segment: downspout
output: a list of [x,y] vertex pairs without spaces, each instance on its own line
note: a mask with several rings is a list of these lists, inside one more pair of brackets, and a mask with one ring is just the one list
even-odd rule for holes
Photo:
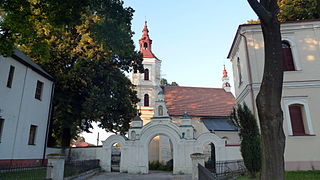
[[49,109],[47,124],[46,133],[44,146],[43,157],[42,161],[42,165],[44,165],[46,153],[47,144],[48,138],[49,128],[51,120],[52,108],[54,93],[54,91],[55,85],[53,81],[51,92],[50,104]]
[[240,36],[244,38],[245,44],[244,43],[245,47],[245,54],[247,62],[247,66],[249,78],[248,77],[249,83],[250,84],[248,84],[250,88],[251,96],[252,101],[253,113],[255,116],[256,118],[256,111],[255,100],[253,90],[252,75],[250,61],[249,57],[249,53],[248,49],[247,40],[246,36],[240,33],[239,34]]
[[23,87],[20,101],[19,106],[18,112],[18,116],[16,124],[15,131],[13,132],[15,132],[13,144],[13,149],[11,153],[10,168],[12,165],[13,161],[15,157],[15,148],[16,150],[15,146],[16,144],[17,134],[18,130],[20,121],[21,111],[23,101],[24,97],[26,82],[27,75],[28,73],[28,69],[30,68],[26,67],[25,73],[24,76]]

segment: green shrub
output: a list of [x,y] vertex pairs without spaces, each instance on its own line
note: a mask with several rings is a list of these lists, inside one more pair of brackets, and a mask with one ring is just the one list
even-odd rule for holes
[[260,135],[259,130],[258,128],[256,119],[250,110],[244,102],[243,106],[240,104],[238,104],[237,109],[233,111],[231,117],[240,130],[239,134],[241,139],[241,153],[246,167],[250,173],[252,177],[255,177],[257,172],[259,172],[261,168],[261,158]]
[[149,169],[152,170],[157,170],[168,171],[172,171],[173,169],[173,160],[168,161],[166,164],[165,164],[158,161],[155,161],[149,162]]

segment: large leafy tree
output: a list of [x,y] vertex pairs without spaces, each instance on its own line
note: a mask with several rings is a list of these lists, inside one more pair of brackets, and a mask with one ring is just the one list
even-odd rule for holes
[[299,20],[312,19],[316,19],[320,18],[320,1],[318,0],[279,0],[278,2],[280,10],[279,15],[279,20],[282,21],[292,21]]
[[281,103],[283,75],[283,57],[281,43],[280,23],[278,20],[278,15],[279,9],[277,0],[248,0],[250,5],[261,21],[261,25],[264,41],[264,70],[263,77],[259,92],[256,101],[261,131],[261,147],[262,155],[261,179],[266,180],[280,180],[284,179],[284,160],[285,138],[283,130],[283,113],[281,107]]
[[91,126],[91,122],[99,122],[100,126],[108,131],[125,133],[129,127],[129,121],[136,113],[135,105],[138,101],[132,84],[124,73],[129,72],[131,67],[142,71],[142,56],[134,50],[134,45],[132,40],[131,21],[134,11],[130,8],[124,8],[122,0],[50,0],[46,1],[36,0],[21,1],[17,0],[3,0],[0,7],[5,12],[0,26],[1,30],[0,39],[0,54],[5,55],[11,55],[14,46],[20,48],[39,64],[55,78],[55,95],[53,101],[53,112],[50,130],[51,144],[60,144],[64,147],[69,145],[71,138],[81,131],[87,131]]

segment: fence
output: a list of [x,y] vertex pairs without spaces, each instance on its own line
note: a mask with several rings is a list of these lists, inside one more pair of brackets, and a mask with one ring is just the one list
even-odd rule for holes
[[30,168],[24,167],[7,168],[3,168],[3,166],[0,170],[0,179],[7,180],[18,180],[16,179],[22,180],[26,180],[24,179],[30,180],[28,179],[37,180],[41,180],[46,179],[47,166],[39,166],[37,167],[28,167]]
[[99,160],[80,160],[82,161],[76,160],[78,161],[67,161],[65,162],[64,177],[68,177],[76,175],[78,175],[87,171],[95,169],[100,168],[99,164]]
[[224,179],[231,178],[242,175],[243,174],[247,171],[243,161],[242,160],[238,160],[236,161],[219,161],[215,163],[214,163],[210,161],[206,162],[205,167],[219,179]]

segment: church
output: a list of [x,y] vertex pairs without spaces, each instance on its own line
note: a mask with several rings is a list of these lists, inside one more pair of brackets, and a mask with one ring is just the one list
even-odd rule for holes
[[136,88],[138,98],[142,100],[136,105],[140,112],[140,116],[136,116],[133,120],[127,136],[112,135],[103,142],[103,150],[105,155],[101,158],[100,162],[101,168],[109,173],[112,169],[112,165],[111,154],[113,145],[117,144],[120,148],[121,152],[120,163],[120,172],[137,173],[149,173],[149,163],[154,162],[158,162],[165,164],[172,161],[173,169],[173,174],[191,174],[192,170],[192,166],[191,155],[195,153],[201,153],[205,155],[205,161],[216,162],[220,161],[241,160],[242,158],[240,151],[240,140],[237,127],[229,120],[229,116],[233,109],[235,103],[235,99],[231,92],[227,70],[224,67],[222,75],[222,88],[184,87],[186,86],[160,86],[160,78],[161,60],[155,56],[152,50],[152,41],[149,36],[149,31],[147,25],[146,21],[142,32],[142,36],[139,41],[140,51],[143,55],[143,59],[144,73],[139,73],[133,72],[132,77],[132,82]]
[[[181,124],[181,118],[188,116],[191,118],[191,123],[186,132],[183,136],[187,138],[191,137],[197,137],[204,133],[208,132],[213,133],[223,140],[226,146],[235,147],[239,148],[240,141],[237,128],[230,121],[228,117],[233,109],[235,98],[231,93],[227,71],[224,67],[222,76],[223,88],[217,88],[188,87],[180,86],[160,86],[161,74],[161,60],[155,56],[152,50],[152,41],[149,36],[149,31],[147,25],[146,21],[142,32],[142,36],[139,41],[140,51],[143,55],[143,59],[144,73],[132,73],[132,82],[136,87],[138,98],[142,100],[137,104],[141,115],[140,117],[144,125],[148,124],[156,118],[156,115],[161,115],[166,114],[170,117],[171,121],[177,124]],[[168,136],[158,135],[152,139],[149,145],[149,162],[156,161],[165,163],[171,160],[173,154],[172,143]],[[208,143],[204,148],[204,153],[208,156],[207,161],[211,153],[211,149]],[[159,106],[159,96],[163,96],[163,104]],[[240,156],[235,159],[242,159]]]

